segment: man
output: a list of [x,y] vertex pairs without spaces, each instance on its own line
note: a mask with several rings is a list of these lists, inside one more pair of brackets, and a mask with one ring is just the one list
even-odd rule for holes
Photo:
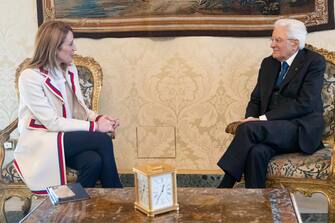
[[256,86],[252,92],[246,110],[245,119],[241,120],[241,124],[237,127],[235,136],[225,153],[218,162],[218,166],[225,171],[225,175],[218,188],[230,188],[234,186],[235,182],[240,180],[243,173],[244,174],[246,188],[263,188],[265,185],[268,163],[273,156],[277,154],[299,152],[310,154],[322,146],[321,140],[323,128],[323,105],[321,95],[325,65],[324,58],[319,54],[304,48],[307,33],[305,25],[300,21],[292,19],[281,19],[275,22],[271,40],[272,55],[263,60],[260,68]]

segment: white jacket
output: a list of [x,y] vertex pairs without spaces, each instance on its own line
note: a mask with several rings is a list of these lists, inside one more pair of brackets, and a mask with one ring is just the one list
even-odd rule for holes
[[38,69],[27,69],[22,72],[19,79],[19,90],[20,94],[18,118],[19,118],[18,127],[20,136],[14,154],[14,164],[25,183],[35,194],[46,194],[45,188],[49,186],[58,185],[67,183],[66,176],[66,169],[63,144],[63,132],[74,131],[95,131],[95,121],[98,116],[96,113],[87,108],[84,102],[79,83],[77,70],[74,64],[67,68],[65,77],[68,91],[67,93],[73,101],[72,118],[67,118],[66,110],[63,97],[61,93],[57,88],[51,75],[48,75],[50,72],[42,68]]

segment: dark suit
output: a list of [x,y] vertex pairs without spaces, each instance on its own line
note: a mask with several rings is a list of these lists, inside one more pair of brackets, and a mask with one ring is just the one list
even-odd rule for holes
[[314,152],[320,147],[323,128],[323,105],[321,97],[321,91],[323,83],[323,77],[325,69],[325,62],[322,56],[314,52],[307,49],[303,49],[298,52],[290,67],[282,84],[278,87],[274,86],[280,69],[280,62],[271,56],[264,59],[260,68],[257,83],[251,95],[246,111],[245,117],[258,117],[265,114],[268,121],[252,121],[243,123],[238,127],[234,138],[226,152],[218,162],[218,166],[235,178],[239,180],[244,172],[247,187],[264,187],[268,161],[276,154],[302,151],[302,152],[310,154]]

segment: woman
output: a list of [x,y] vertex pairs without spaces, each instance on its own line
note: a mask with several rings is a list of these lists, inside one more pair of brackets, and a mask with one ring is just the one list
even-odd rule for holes
[[71,27],[60,21],[50,21],[41,25],[38,31],[35,42],[35,51],[32,59],[27,67],[20,75],[19,82],[20,101],[19,106],[19,120],[18,127],[20,135],[18,145],[14,154],[15,159],[14,164],[23,179],[32,192],[39,194],[46,193],[45,188],[49,186],[66,184],[66,165],[78,171],[78,181],[85,187],[94,187],[97,180],[101,179],[102,187],[115,188],[122,187],[119,178],[113,152],[113,145],[111,139],[106,133],[115,131],[119,124],[117,119],[105,115],[99,116],[85,105],[80,89],[77,70],[72,61],[73,55],[76,49],[73,40],[73,32]]

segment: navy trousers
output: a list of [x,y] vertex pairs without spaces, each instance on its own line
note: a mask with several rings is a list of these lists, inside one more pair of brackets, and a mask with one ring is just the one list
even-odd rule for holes
[[218,162],[218,166],[235,179],[239,181],[244,173],[245,182],[247,188],[264,188],[266,180],[267,168],[269,162],[273,156],[277,154],[297,152],[300,151],[298,143],[298,129],[297,125],[289,121],[281,120],[276,120],[272,121],[253,121],[242,123],[237,129],[234,138],[224,154]]
[[107,188],[122,188],[115,161],[112,141],[110,136],[105,133],[97,132],[77,131],[72,132],[64,132],[64,149],[66,164],[79,172],[78,181],[80,183],[85,187],[95,187],[97,180],[101,180],[102,187]]

